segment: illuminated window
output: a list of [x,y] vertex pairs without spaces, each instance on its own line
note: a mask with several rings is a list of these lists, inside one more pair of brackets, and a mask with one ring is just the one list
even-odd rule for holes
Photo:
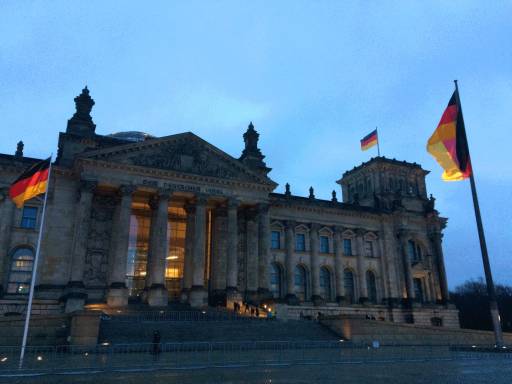
[[137,211],[136,214],[132,214],[130,218],[129,240],[127,260],[126,279],[126,283],[129,290],[130,296],[137,296],[144,289],[145,283],[145,278],[147,274],[147,265],[149,244],[150,226],[150,221],[149,212],[141,212]]
[[15,250],[12,256],[11,266],[8,280],[7,293],[18,294],[28,294],[29,290],[34,260],[34,256],[33,252],[30,248],[22,247]]

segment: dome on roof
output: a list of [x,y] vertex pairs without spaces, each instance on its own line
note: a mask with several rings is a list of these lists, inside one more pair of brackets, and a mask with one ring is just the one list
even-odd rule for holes
[[137,142],[146,141],[144,140],[155,138],[155,136],[149,134],[144,132],[138,131],[122,131],[124,132],[120,132],[109,134],[108,136],[118,139],[129,141]]

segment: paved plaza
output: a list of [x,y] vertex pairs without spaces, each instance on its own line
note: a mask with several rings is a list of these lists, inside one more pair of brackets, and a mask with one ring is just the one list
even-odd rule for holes
[[70,383],[114,383],[131,384],[145,382],[168,384],[177,383],[183,384],[214,383],[338,383],[392,383],[396,384],[423,383],[435,384],[452,383],[482,383],[507,384],[511,382],[512,368],[511,360],[498,356],[494,358],[481,360],[460,360],[378,363],[318,364],[234,367],[196,369],[132,372],[120,371],[105,373],[94,373],[67,375],[51,375],[17,378],[0,378],[0,382],[11,383],[65,384]]

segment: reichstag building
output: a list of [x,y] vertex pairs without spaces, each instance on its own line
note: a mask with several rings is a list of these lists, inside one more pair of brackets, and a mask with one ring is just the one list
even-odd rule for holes
[[[450,303],[442,247],[442,232],[447,221],[436,212],[433,196],[428,197],[425,182],[426,171],[417,164],[378,156],[346,172],[337,182],[342,187],[338,198],[335,190],[330,200],[316,199],[312,187],[308,197],[294,195],[288,183],[279,194],[258,145],[259,135],[251,122],[243,136],[245,147],[239,158],[231,156],[190,132],[157,137],[139,132],[125,132],[99,136],[90,114],[94,103],[86,88],[75,98],[76,112],[68,121],[66,131],[59,134],[57,157],[52,167],[46,220],[37,279],[34,310],[72,312],[93,305],[124,307],[133,303],[155,307],[184,303],[196,308],[207,306],[232,306],[234,302],[271,303],[291,317],[310,313],[359,314],[397,322],[458,327],[458,313]],[[29,288],[41,215],[42,197],[35,198],[18,210],[8,196],[9,185],[30,165],[40,160],[24,156],[21,141],[15,154],[0,154],[0,308],[3,313],[25,301]]]

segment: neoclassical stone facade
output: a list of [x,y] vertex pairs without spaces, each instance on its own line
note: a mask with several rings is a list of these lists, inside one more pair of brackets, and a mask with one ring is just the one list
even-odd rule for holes
[[[231,305],[235,301],[287,303],[292,308],[321,308],[338,313],[364,313],[398,321],[415,321],[426,318],[433,323],[451,322],[456,313],[450,306],[442,248],[442,231],[446,222],[434,208],[434,199],[427,196],[424,171],[419,165],[378,157],[344,173],[339,182],[343,195],[339,202],[334,191],[331,200],[317,200],[311,187],[309,197],[294,196],[287,183],[284,193],[274,193],[277,184],[267,176],[270,171],[258,146],[258,134],[251,123],[244,135],[245,148],[239,158],[234,158],[190,132],[156,138],[139,132],[127,132],[105,136],[97,134],[90,113],[94,103],[86,87],[75,99],[76,112],[59,138],[58,154],[53,166],[48,200],[47,223],[44,233],[36,292],[37,300],[59,302],[67,313],[97,302],[120,308],[136,301],[156,308],[172,302],[189,303],[193,308],[208,305]],[[7,196],[8,186],[25,168],[39,160],[24,156],[21,142],[15,155],[0,154],[0,291],[2,303],[19,300],[27,293],[41,212],[41,198],[26,203],[25,209],[16,209]]]

